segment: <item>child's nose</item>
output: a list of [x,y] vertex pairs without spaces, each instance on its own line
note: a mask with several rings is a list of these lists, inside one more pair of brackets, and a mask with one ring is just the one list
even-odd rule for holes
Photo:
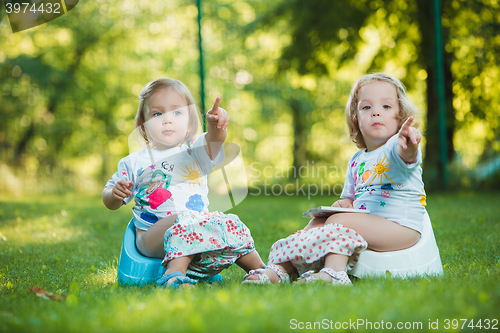
[[380,113],[378,109],[374,107],[370,110],[372,110],[371,116],[373,117],[380,116]]
[[165,124],[172,123],[172,114],[171,116],[168,112],[166,113],[161,117],[163,117],[162,121],[164,125]]

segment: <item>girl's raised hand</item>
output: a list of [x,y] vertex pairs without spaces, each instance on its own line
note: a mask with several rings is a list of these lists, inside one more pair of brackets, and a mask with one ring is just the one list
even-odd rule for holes
[[207,112],[207,121],[209,125],[212,125],[219,129],[226,130],[229,120],[229,116],[228,114],[223,108],[219,107],[220,99],[222,98],[218,97],[217,97],[214,103],[212,108]]
[[408,163],[412,163],[416,162],[416,155],[418,148],[420,142],[422,137],[420,132],[415,128],[410,126],[410,125],[414,118],[413,117],[409,117],[402,126],[398,134],[398,152],[400,156],[404,161]]

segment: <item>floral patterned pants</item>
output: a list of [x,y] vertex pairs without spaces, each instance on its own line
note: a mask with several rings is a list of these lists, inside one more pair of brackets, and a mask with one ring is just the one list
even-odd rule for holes
[[163,266],[167,266],[168,262],[173,259],[184,256],[195,255],[188,268],[189,271],[194,272],[197,277],[205,277],[212,276],[235,263],[235,261],[241,257],[254,251],[255,247],[250,231],[240,220],[235,214],[225,214],[217,212],[211,213],[188,211],[179,215],[173,227],[167,230],[164,236],[164,245],[165,257],[162,263]]
[[334,223],[335,224],[327,224],[322,227],[310,229],[306,231],[300,230],[284,239],[279,240],[273,244],[269,257],[268,264],[276,264],[283,263],[288,261],[292,263],[300,275],[310,270],[317,271],[323,268],[324,264],[325,256],[330,253],[334,253],[349,256],[347,270],[351,270],[356,262],[360,252],[364,251],[367,247],[367,243],[359,234],[343,225]]

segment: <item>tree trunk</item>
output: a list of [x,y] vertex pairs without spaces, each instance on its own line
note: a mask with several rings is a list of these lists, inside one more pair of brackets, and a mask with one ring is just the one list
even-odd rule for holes
[[29,127],[24,133],[24,134],[22,138],[16,145],[14,149],[13,160],[13,165],[17,167],[23,165],[23,157],[24,157],[28,142],[29,142],[34,135],[36,131],[35,129],[34,120],[32,120]]
[[306,141],[305,120],[303,116],[304,110],[303,112],[302,107],[301,101],[293,97],[290,101],[290,106],[292,111],[293,133],[294,137],[293,154],[293,166],[294,170],[299,170],[300,166],[304,165],[305,163],[307,151]]
[[[426,135],[425,158],[423,166],[424,170],[423,174],[426,190],[445,190],[445,171],[440,152],[439,119],[439,100],[436,82],[437,70],[436,61],[435,30],[433,5],[432,1],[424,0],[418,0],[419,11],[418,12],[418,17],[420,28],[422,35],[421,50],[422,62],[428,74],[427,81],[427,111],[425,137]],[[451,67],[452,55],[444,51],[444,47],[449,37],[449,32],[448,28],[443,27],[443,43],[444,65],[446,121],[447,155],[446,157],[447,161],[451,161],[454,155],[453,139],[454,129],[454,119],[452,81]]]

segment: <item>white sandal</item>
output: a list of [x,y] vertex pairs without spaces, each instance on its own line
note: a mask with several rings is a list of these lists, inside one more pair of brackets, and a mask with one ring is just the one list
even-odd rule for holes
[[[349,278],[346,272],[344,271],[337,272],[332,269],[328,268],[324,268],[319,271],[328,275],[332,278],[332,280],[331,284],[334,285],[352,285],[352,283]],[[316,276],[318,275],[313,275],[317,272],[311,270],[304,273],[300,276],[300,279],[304,279],[305,282],[324,281]]]
[[[290,279],[289,274],[283,271],[280,266],[274,265],[269,265],[260,269],[252,270],[244,276],[244,280],[241,284],[251,284],[249,283],[257,284],[271,284],[270,278],[265,272],[266,268],[270,269],[278,275],[279,279],[278,283],[289,283]],[[250,280],[246,279],[250,276],[258,276],[258,280]]]

